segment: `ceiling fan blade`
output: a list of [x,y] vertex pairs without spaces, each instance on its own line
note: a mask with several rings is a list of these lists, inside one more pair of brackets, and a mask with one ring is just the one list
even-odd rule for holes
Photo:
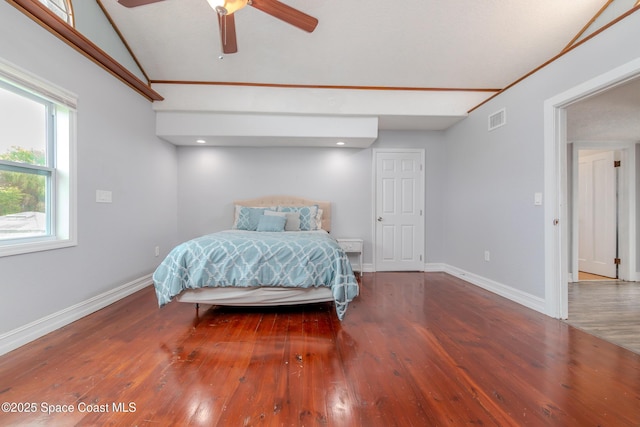
[[318,23],[317,19],[298,10],[276,0],[251,0],[249,4],[254,7],[272,16],[308,32],[313,32]]
[[233,14],[225,15],[217,14],[218,18],[222,48],[223,53],[228,54],[237,53],[237,44],[235,24],[235,19]]
[[129,8],[134,7],[140,6],[152,3],[158,2],[164,0],[118,0],[119,3],[124,6]]

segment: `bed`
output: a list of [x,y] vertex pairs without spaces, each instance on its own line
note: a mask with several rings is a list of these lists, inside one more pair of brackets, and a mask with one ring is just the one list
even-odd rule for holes
[[177,245],[152,274],[159,305],[163,306],[172,300],[190,303],[235,306],[270,306],[333,302],[339,320],[343,319],[349,303],[359,294],[358,284],[347,256],[330,234],[331,220],[331,203],[287,196],[272,196],[263,198],[234,201],[234,217],[231,229],[202,236]]

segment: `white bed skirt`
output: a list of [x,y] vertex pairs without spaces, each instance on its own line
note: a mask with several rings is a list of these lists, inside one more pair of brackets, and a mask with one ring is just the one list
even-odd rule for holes
[[299,288],[283,287],[263,287],[245,288],[223,287],[208,287],[210,288],[190,289],[185,291],[176,297],[179,302],[232,306],[261,306],[290,305],[316,303],[334,301],[334,297],[330,288],[326,287]]

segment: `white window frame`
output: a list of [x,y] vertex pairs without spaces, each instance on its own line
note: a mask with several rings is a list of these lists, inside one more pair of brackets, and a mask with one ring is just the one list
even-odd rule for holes
[[[52,146],[47,147],[47,156],[55,156],[55,161],[40,169],[47,170],[52,174],[49,183],[47,206],[48,235],[39,237],[29,237],[4,240],[0,241],[0,257],[63,248],[77,245],[76,196],[76,115],[77,96],[22,69],[0,58],[0,80],[8,84],[50,103],[55,112],[53,116],[55,133],[52,137]],[[16,164],[16,169],[30,168],[30,165]]]
[[43,4],[57,16],[61,19],[66,22],[73,27],[74,25],[73,9],[72,7],[71,0],[54,1],[50,0],[38,0]]

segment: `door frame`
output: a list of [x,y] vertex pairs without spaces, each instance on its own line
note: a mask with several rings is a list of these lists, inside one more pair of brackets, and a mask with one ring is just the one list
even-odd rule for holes
[[376,217],[377,201],[377,157],[378,153],[419,153],[422,166],[421,174],[422,176],[422,207],[422,221],[421,225],[422,235],[422,248],[421,252],[423,255],[422,264],[422,271],[424,271],[426,248],[426,224],[425,226],[426,216],[425,206],[426,200],[425,194],[426,188],[426,180],[425,149],[419,148],[372,148],[372,155],[372,226],[373,272],[377,271],[377,234],[376,230],[377,224]]
[[618,174],[617,194],[618,230],[618,242],[619,258],[623,260],[618,269],[619,280],[635,280],[635,258],[631,260],[636,241],[635,235],[628,231],[635,226],[633,219],[635,211],[635,186],[633,178],[635,174],[635,143],[629,142],[572,142],[572,182],[571,195],[572,199],[571,206],[576,207],[572,209],[571,222],[572,237],[570,245],[571,261],[571,267],[568,278],[570,282],[578,282],[578,246],[579,242],[578,219],[578,164],[579,160],[578,155],[579,150],[606,150],[620,153],[621,164]]
[[[544,181],[545,195],[544,228],[545,250],[545,314],[555,318],[566,319],[568,315],[568,237],[569,221],[567,205],[568,198],[567,177],[567,145],[566,130],[567,124],[566,107],[575,102],[640,76],[640,59],[636,59],[548,99],[544,103]],[[637,280],[635,265],[636,251],[634,246],[629,257],[630,268],[633,274],[632,280]],[[628,231],[636,235],[635,223]],[[635,209],[635,203],[630,202],[630,209]],[[635,185],[634,179],[629,185]],[[635,218],[635,214],[630,218]]]

